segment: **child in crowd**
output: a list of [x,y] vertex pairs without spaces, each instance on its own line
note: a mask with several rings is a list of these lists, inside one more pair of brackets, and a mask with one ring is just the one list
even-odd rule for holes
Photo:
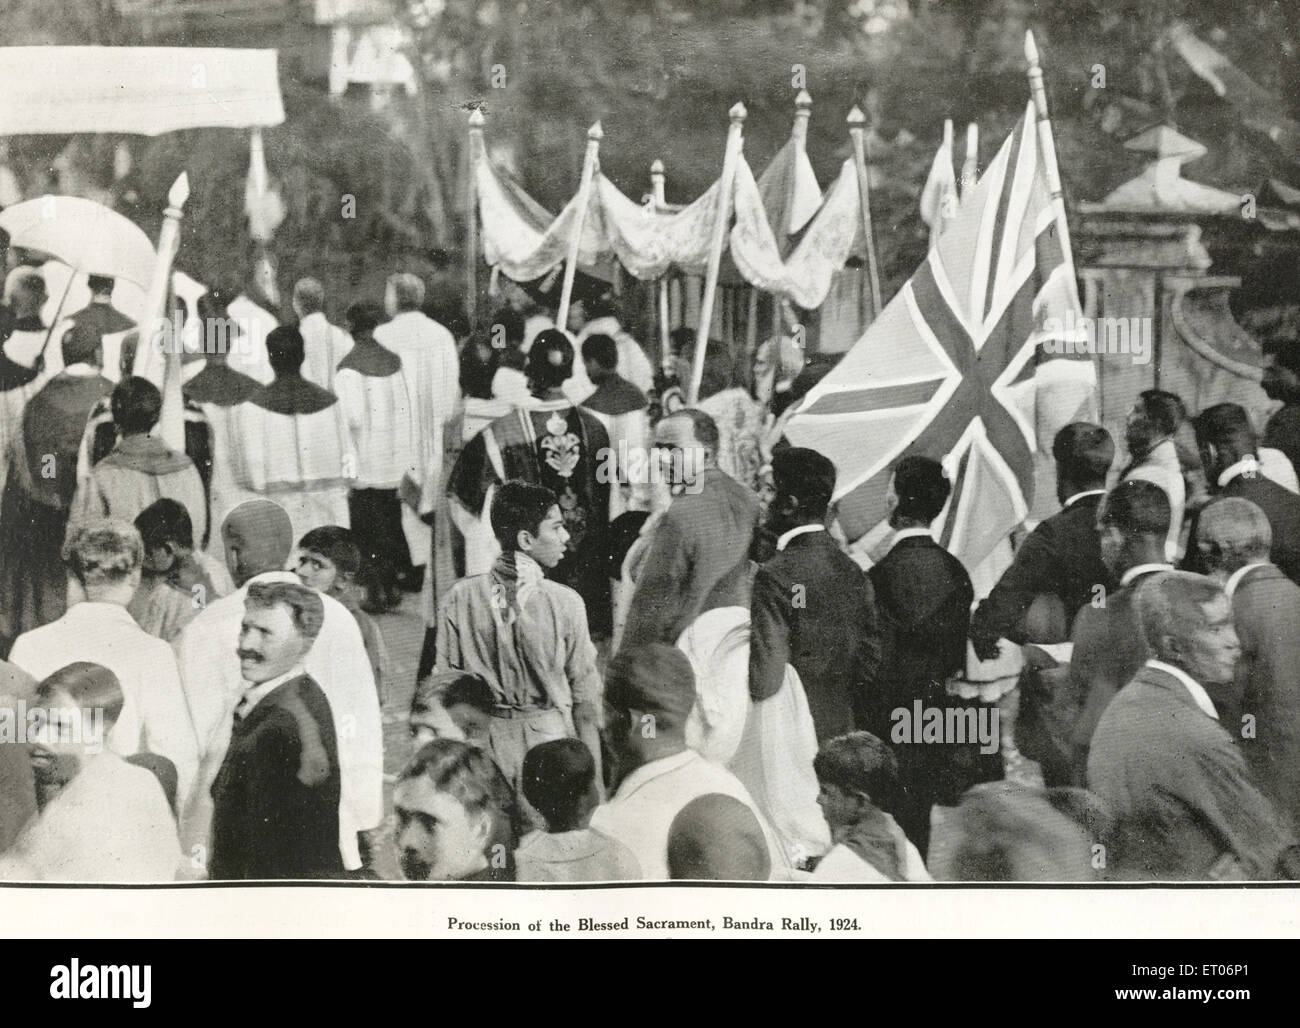
[[515,855],[517,880],[532,882],[592,882],[641,879],[641,873],[635,857],[627,847],[590,826],[591,816],[601,800],[595,779],[596,767],[589,749],[576,739],[561,739],[537,745],[528,751],[523,764],[522,789],[525,800],[545,818],[546,830],[535,830],[523,838]]
[[932,880],[918,852],[886,809],[893,806],[899,790],[897,759],[883,742],[868,732],[856,731],[826,741],[813,761],[820,788],[818,802],[830,828],[834,845],[821,859],[812,875],[813,881],[844,882],[924,882]]
[[383,671],[387,658],[382,634],[371,617],[363,611],[355,594],[355,583],[361,567],[361,552],[350,531],[339,526],[329,525],[310,530],[299,540],[296,573],[303,584],[333,598],[347,608],[357,622],[372,668],[381,703],[383,699]]
[[233,592],[233,583],[226,568],[207,555],[195,551],[192,520],[185,506],[174,499],[163,497],[146,507],[135,519],[134,523],[141,536],[144,547],[141,583],[127,609],[145,631],[170,643],[191,619],[209,603]]

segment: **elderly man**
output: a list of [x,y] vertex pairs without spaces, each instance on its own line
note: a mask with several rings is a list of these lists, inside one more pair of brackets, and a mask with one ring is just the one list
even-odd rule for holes
[[[1094,597],[1098,585],[1108,591],[1113,585],[1110,574],[1102,562],[1096,528],[1096,514],[1105,492],[1106,478],[1116,451],[1109,433],[1099,425],[1077,422],[1063,427],[1052,442],[1057,476],[1057,497],[1063,509],[1039,524],[1018,548],[1012,563],[974,613],[971,622],[971,640],[980,659],[991,659],[999,654],[998,640],[1004,638],[1018,644],[1029,642],[1056,643],[1068,638],[1078,611]],[[1025,619],[1035,601],[1045,595],[1058,603],[1062,633],[1052,638],[1032,638]]]
[[340,776],[333,716],[325,694],[301,664],[321,630],[324,619],[323,597],[305,586],[279,582],[251,583],[245,594],[238,653],[246,690],[235,710],[231,742],[213,787],[212,849],[208,869],[210,879],[291,879],[337,877],[344,871],[338,844]]
[[1215,499],[1200,513],[1197,541],[1210,575],[1222,585],[1232,604],[1234,625],[1242,648],[1237,671],[1233,711],[1241,715],[1232,730],[1262,789],[1295,830],[1300,831],[1300,595],[1300,589],[1268,561],[1271,545],[1271,528],[1262,510],[1250,501],[1233,497]]
[[719,438],[717,424],[703,411],[687,408],[665,417],[655,426],[653,446],[673,492],[673,501],[656,523],[648,522],[643,532],[653,532],[640,567],[620,645],[624,649],[652,642],[675,643],[696,618],[705,611],[724,606],[748,606],[749,578],[748,555],[759,515],[759,502],[754,493],[721,470],[715,463]]
[[766,700],[776,694],[783,684],[787,663],[793,666],[803,684],[819,742],[852,731],[862,712],[868,689],[880,666],[880,644],[873,590],[870,579],[837,545],[826,529],[836,478],[835,466],[823,455],[811,449],[791,448],[775,453],[772,463],[776,492],[767,523],[777,540],[777,554],[757,571],[750,605],[751,633],[749,660],[749,690],[753,700]]
[[1213,581],[1187,572],[1167,572],[1150,577],[1137,591],[1136,610],[1151,657],[1108,706],[1097,727],[1087,765],[1088,786],[1106,806],[1117,824],[1112,865],[1118,877],[1150,880],[1271,879],[1278,875],[1280,857],[1295,839],[1256,784],[1227,727],[1219,722],[1218,703],[1231,691],[1240,651],[1228,598]]
[[14,645],[9,660],[39,681],[71,662],[84,661],[104,666],[116,675],[124,697],[124,707],[109,738],[110,749],[128,757],[145,749],[169,759],[175,765],[181,795],[193,785],[198,767],[198,746],[171,647],[141,630],[126,609],[140,582],[144,545],[132,524],[115,520],[97,520],[72,527],[66,546],[69,610],[57,620],[21,635]]
[[[1197,416],[1194,422],[1197,440],[1212,492],[1225,496],[1245,498],[1264,510],[1272,531],[1271,560],[1294,582],[1300,583],[1300,498],[1266,476],[1260,468],[1256,435],[1243,408],[1236,404],[1224,403],[1209,408]],[[1190,546],[1183,565],[1188,571],[1205,570],[1199,551]],[[1193,522],[1191,538],[1195,538],[1197,525]]]
[[647,880],[669,879],[668,844],[674,819],[691,801],[708,794],[723,794],[739,801],[753,813],[762,829],[774,880],[788,880],[791,868],[779,843],[747,790],[731,772],[704,759],[686,745],[686,723],[696,700],[695,675],[685,654],[671,645],[657,643],[622,651],[609,665],[606,700],[613,713],[607,724],[618,762],[619,785],[614,796],[594,813],[590,826],[624,844],[632,852]]
[[300,373],[304,359],[303,338],[295,328],[280,325],[266,337],[267,352],[276,378],[232,411],[229,436],[236,480],[246,490],[275,499],[290,515],[296,539],[311,529],[328,524],[349,526],[348,491],[357,474],[356,453],[344,411],[334,394],[304,379]]
[[1103,594],[1080,611],[1073,629],[1070,680],[1079,709],[1069,745],[1074,752],[1071,784],[1082,785],[1089,743],[1104,709],[1116,693],[1134,675],[1149,655],[1132,602],[1137,586],[1147,576],[1173,568],[1165,559],[1170,512],[1167,491],[1147,480],[1122,481],[1100,504],[1097,523],[1102,561],[1120,586],[1113,593]]
[[[209,791],[229,746],[235,709],[245,687],[236,650],[249,586],[260,583],[298,583],[297,575],[284,570],[293,545],[292,525],[283,509],[264,499],[242,503],[222,525],[228,567],[238,590],[208,605],[184,630],[175,645],[203,756],[199,786],[181,808],[182,841],[199,864],[207,842],[212,809]],[[372,672],[357,623],[345,607],[329,596],[322,596],[323,628],[303,659],[304,670],[322,688],[334,717],[341,779],[338,844],[346,868],[353,871],[363,866],[357,833],[375,828],[382,818],[382,735],[379,705]]]
[[305,357],[302,372],[305,379],[329,391],[335,391],[334,375],[339,363],[353,345],[348,333],[328,321],[324,313],[324,286],[315,278],[302,278],[294,285],[292,293],[292,308],[298,320],[298,328],[304,340]]
[[425,297],[425,285],[415,274],[401,273],[388,277],[383,305],[390,320],[374,329],[374,340],[401,358],[402,372],[415,407],[405,413],[415,427],[416,454],[403,489],[403,524],[414,567],[428,566],[431,556],[431,532],[421,518],[432,513],[442,485],[443,427],[453,415],[460,398],[458,354],[452,332],[420,311]]

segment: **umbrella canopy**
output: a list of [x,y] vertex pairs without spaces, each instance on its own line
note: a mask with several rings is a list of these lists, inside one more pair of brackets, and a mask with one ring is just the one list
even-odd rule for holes
[[0,228],[9,233],[11,245],[44,253],[81,272],[125,279],[147,289],[157,262],[155,250],[145,233],[129,219],[97,202],[80,197],[47,195],[20,203],[0,211]]

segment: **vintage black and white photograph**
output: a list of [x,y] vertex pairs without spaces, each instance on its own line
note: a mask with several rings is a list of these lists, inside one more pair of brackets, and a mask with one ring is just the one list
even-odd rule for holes
[[1276,882],[1300,877],[1300,4],[1253,0],[2,0],[0,11],[0,904],[39,884],[174,886],[138,894],[155,908],[221,883],[310,883],[373,895],[404,883],[446,883],[496,917],[511,891],[603,886],[582,896],[637,895],[651,929],[693,926],[646,883],[724,883],[738,904],[797,893],[834,899],[848,916],[784,925],[809,934],[858,929],[854,893],[821,887],[901,885],[904,900],[948,883],[1120,886]]

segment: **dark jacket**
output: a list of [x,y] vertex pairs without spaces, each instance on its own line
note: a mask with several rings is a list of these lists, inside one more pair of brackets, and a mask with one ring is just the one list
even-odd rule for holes
[[1300,404],[1289,403],[1274,413],[1268,422],[1262,445],[1277,449],[1286,455],[1300,475]]
[[1092,599],[1099,584],[1108,592],[1114,586],[1111,577],[1101,560],[1096,523],[1097,512],[1103,493],[1082,497],[1038,525],[1017,550],[1013,561],[972,617],[971,638],[978,650],[1004,637],[1016,643],[1062,641],[1054,639],[1031,639],[1025,635],[1024,616],[1037,595],[1046,594],[1056,597],[1064,609],[1067,639],[1078,610]]
[[797,535],[756,573],[751,601],[750,692],[755,700],[767,699],[780,691],[787,662],[800,674],[819,742],[853,730],[861,716],[869,684],[878,670],[880,651],[874,597],[870,580],[824,530]]
[[[1300,585],[1300,497],[1257,472],[1253,475],[1239,474],[1218,491],[1217,496],[1244,498],[1254,503],[1262,509],[1271,526],[1273,538],[1271,560],[1294,582]],[[1205,568],[1195,541],[1199,516],[1191,522],[1187,552],[1183,565],[1186,570],[1204,574]]]
[[654,531],[631,602],[621,644],[621,649],[652,642],[675,644],[684,630],[703,612],[717,607],[748,603],[749,573],[747,556],[759,514],[759,501],[751,490],[715,467],[703,471],[701,491],[676,496]]
[[340,774],[332,713],[322,689],[308,676],[302,675],[282,684],[266,696],[241,720],[236,720],[227,754],[212,787],[214,806],[209,879],[305,879],[342,876],[343,868],[339,847]]

